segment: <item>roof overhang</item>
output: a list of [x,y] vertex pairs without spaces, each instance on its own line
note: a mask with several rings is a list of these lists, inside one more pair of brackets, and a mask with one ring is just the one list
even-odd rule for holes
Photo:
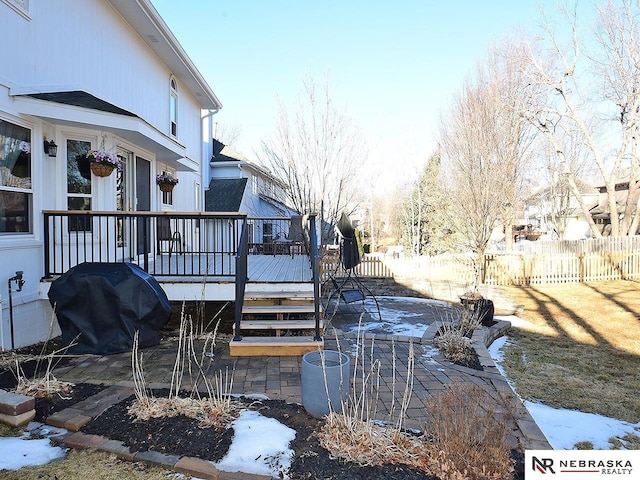
[[14,97],[14,105],[20,113],[37,117],[56,125],[64,125],[82,128],[105,130],[110,132],[126,141],[138,146],[155,154],[157,160],[167,164],[179,170],[188,170],[197,171],[198,163],[186,157],[186,147],[180,144],[174,139],[164,134],[139,117],[97,97],[89,93],[76,90],[52,92],[19,92],[12,90],[10,94]]
[[199,101],[203,109],[216,110],[222,108],[222,104],[206,81],[155,8],[149,0],[108,0],[112,5],[139,35],[144,42],[156,53],[171,70],[174,75],[180,80]]

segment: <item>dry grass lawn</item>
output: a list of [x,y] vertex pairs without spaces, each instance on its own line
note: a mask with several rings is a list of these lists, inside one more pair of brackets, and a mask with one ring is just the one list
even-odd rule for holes
[[629,281],[612,281],[597,283],[552,285],[521,287],[505,287],[505,293],[524,309],[518,316],[532,323],[528,327],[511,330],[509,334],[511,345],[505,348],[505,367],[507,374],[515,383],[517,392],[526,399],[542,402],[550,406],[600,414],[635,423],[640,421],[640,298],[640,283]]
[[163,480],[179,478],[183,480],[187,480],[192,477],[184,476],[178,476],[173,472],[154,467],[141,463],[135,463],[118,460],[115,456],[100,452],[95,452],[84,450],[71,450],[65,459],[49,463],[45,465],[25,467],[17,471],[2,470],[1,475],[2,480],[21,480],[34,479],[47,480],[80,479],[103,480]]

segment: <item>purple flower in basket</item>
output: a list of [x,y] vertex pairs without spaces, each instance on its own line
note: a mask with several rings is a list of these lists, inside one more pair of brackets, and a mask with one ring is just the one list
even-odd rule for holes
[[171,174],[165,172],[156,176],[156,182],[158,185],[165,184],[171,185],[175,185],[179,183],[179,180],[171,175]]
[[121,168],[121,163],[118,158],[114,155],[106,152],[102,150],[91,150],[85,154],[87,158],[91,162],[102,164],[116,168]]

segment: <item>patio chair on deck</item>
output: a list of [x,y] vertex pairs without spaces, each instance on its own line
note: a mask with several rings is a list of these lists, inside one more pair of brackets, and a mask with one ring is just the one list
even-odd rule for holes
[[184,253],[184,246],[180,232],[176,231],[172,231],[170,218],[159,217],[157,220],[157,250],[159,254],[165,253],[163,242],[168,243],[168,249],[167,253],[171,256],[176,248],[180,254]]
[[292,215],[290,220],[289,231],[284,235],[278,234],[274,240],[273,250],[273,254],[290,254],[292,257],[297,254],[309,253],[308,239],[307,232],[305,227],[307,222],[306,216],[296,215]]

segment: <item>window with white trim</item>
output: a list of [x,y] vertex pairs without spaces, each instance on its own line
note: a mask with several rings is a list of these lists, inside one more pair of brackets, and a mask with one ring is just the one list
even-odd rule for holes
[[170,132],[173,137],[177,137],[177,129],[178,89],[176,78],[172,76],[170,79]]
[[32,134],[31,129],[5,120],[0,119],[0,235],[27,233],[33,233],[33,214],[32,209],[33,201],[32,178],[31,143]]
[[[67,210],[91,210],[92,192],[90,163],[85,154],[92,148],[91,142],[82,140],[67,139],[66,145],[67,157]],[[91,232],[91,226],[90,217],[73,216],[69,218],[69,225],[68,227],[70,232]]]
[[[168,206],[173,206],[173,191],[161,191],[162,196],[161,201],[163,205]],[[165,174],[175,178],[177,177],[176,170],[167,167],[162,167],[161,174]]]

